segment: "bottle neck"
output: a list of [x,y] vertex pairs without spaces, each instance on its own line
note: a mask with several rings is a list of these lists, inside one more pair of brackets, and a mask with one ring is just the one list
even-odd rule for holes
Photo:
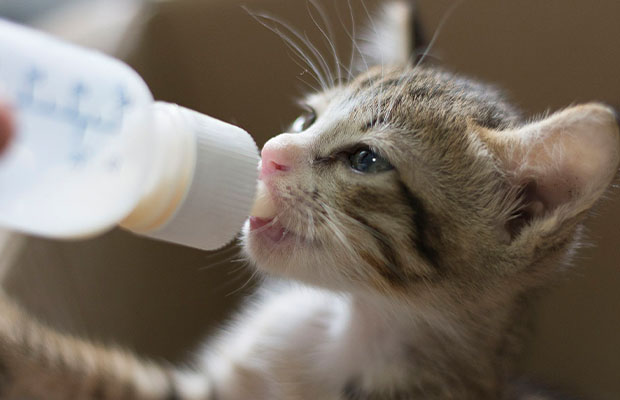
[[155,102],[153,106],[152,131],[152,140],[144,150],[152,153],[152,160],[148,178],[142,198],[132,212],[120,223],[121,227],[139,234],[147,234],[164,226],[172,217],[186,195],[194,174],[196,162],[196,146],[195,133],[184,124],[179,122],[183,108],[174,104]]
[[240,128],[188,109],[173,104],[157,103],[153,106],[153,149],[144,149],[154,153],[149,181],[145,184],[144,194],[135,209],[120,225],[140,235],[202,249],[213,250],[221,247],[232,241],[242,227],[249,214],[256,196],[259,158],[257,146],[250,135]]

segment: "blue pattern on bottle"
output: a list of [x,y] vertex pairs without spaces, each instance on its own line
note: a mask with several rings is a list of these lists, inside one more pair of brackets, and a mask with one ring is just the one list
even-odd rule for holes
[[[56,101],[41,97],[37,90],[48,78],[41,68],[34,66],[25,73],[23,83],[16,92],[17,107],[24,111],[42,117],[58,121],[71,127],[77,144],[77,151],[69,156],[72,163],[76,166],[84,164],[88,158],[88,152],[79,145],[84,142],[86,132],[110,135],[117,134],[122,126],[126,108],[131,106],[132,102],[125,88],[119,84],[115,90],[116,106],[113,113],[105,117],[83,110],[83,102],[92,94],[85,82],[78,81],[69,88],[69,101],[65,104],[60,104]],[[110,164],[110,169],[115,169],[119,166],[118,161]]]

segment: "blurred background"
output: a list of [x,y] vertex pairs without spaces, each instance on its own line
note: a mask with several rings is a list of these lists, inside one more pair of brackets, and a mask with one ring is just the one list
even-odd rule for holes
[[[255,21],[240,5],[277,16],[308,36],[325,55],[329,52],[311,15],[319,17],[306,0],[188,0],[166,1],[117,0],[3,0],[0,4],[0,16],[30,24],[80,44],[88,45],[125,59],[145,78],[156,98],[177,103],[239,125],[252,132],[259,145],[278,132],[299,113],[294,101],[308,89],[301,80],[311,81],[281,39]],[[143,239],[116,230],[96,240],[65,243],[0,234],[4,287],[31,311],[59,329],[108,343],[117,343],[156,359],[182,361],[232,312],[255,287],[250,270],[238,261],[238,249],[232,246],[214,254]],[[499,85],[525,113],[532,116],[579,102],[598,100],[620,108],[620,2],[616,0],[569,1],[563,0],[532,0],[510,1],[466,0],[439,30],[432,54],[447,68]],[[578,255],[573,273],[541,299],[536,319],[536,333],[522,362],[524,373],[588,399],[620,399],[620,194],[614,192],[598,208],[587,224],[589,243]],[[331,21],[341,54],[346,61],[352,47],[347,33],[352,27],[346,0],[320,0]],[[419,0],[419,17],[427,37],[434,35],[452,0]],[[369,18],[360,0],[350,1],[358,29]],[[366,0],[370,13],[380,1]]]

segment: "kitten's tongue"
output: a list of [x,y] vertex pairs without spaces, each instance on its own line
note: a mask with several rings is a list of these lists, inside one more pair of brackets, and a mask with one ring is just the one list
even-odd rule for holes
[[259,181],[258,185],[256,198],[252,209],[249,216],[256,217],[266,220],[274,217],[276,213],[276,208],[270,193],[263,181]]
[[264,219],[257,217],[253,216],[249,218],[250,224],[250,230],[254,232],[258,232],[259,234],[267,237],[274,242],[278,242],[282,240],[287,234],[287,230],[283,226],[272,219]]

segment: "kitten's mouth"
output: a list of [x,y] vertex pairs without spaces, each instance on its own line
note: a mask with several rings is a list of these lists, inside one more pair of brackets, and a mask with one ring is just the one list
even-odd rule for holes
[[288,230],[274,218],[262,218],[253,216],[249,218],[250,228],[250,233],[263,236],[275,243],[279,243],[283,241],[291,232]]
[[277,214],[278,207],[274,198],[275,197],[264,182],[259,181],[256,200],[249,219],[249,233],[261,243],[270,247],[274,245],[283,245],[284,243],[293,242],[296,244],[307,242],[306,238],[296,232],[291,230],[281,223]]
[[276,214],[277,209],[271,193],[263,181],[258,181],[257,197],[249,219],[249,224],[250,232],[254,235],[258,235],[267,239],[273,243],[279,243],[284,240],[289,232],[277,219]]

